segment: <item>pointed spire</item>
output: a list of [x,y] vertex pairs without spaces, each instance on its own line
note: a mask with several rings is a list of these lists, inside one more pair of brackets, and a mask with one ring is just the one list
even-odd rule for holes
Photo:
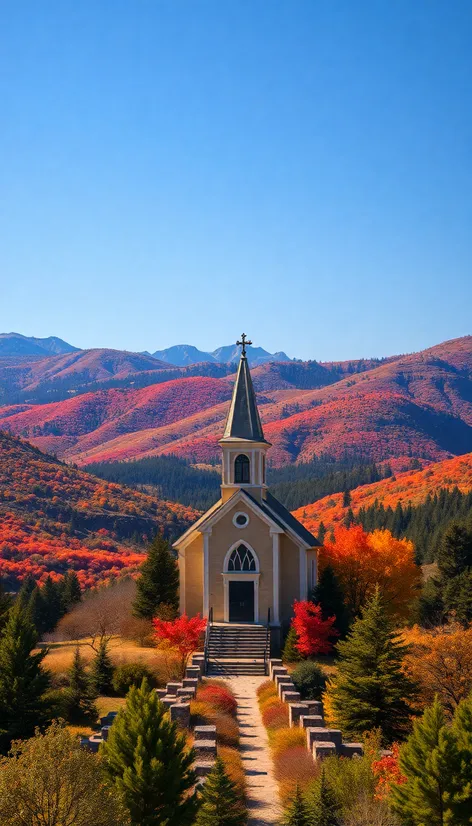
[[238,346],[242,344],[242,350],[230,407],[225,427],[223,439],[239,439],[260,442],[266,442],[264,436],[260,419],[246,353],[245,345],[251,343],[246,341],[246,337],[243,333],[242,342],[237,342]]

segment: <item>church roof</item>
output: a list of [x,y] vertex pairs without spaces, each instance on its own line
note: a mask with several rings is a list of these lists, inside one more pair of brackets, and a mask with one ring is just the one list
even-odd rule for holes
[[305,542],[309,544],[312,547],[320,545],[319,541],[297,520],[285,506],[281,503],[267,490],[265,500],[262,501],[268,507],[268,511],[272,512],[281,519],[283,523],[284,523]]
[[206,512],[174,543],[174,547],[177,547],[192,534],[203,526],[205,522],[218,513],[223,507],[229,507],[236,496],[241,495],[248,498],[255,507],[260,510],[274,523],[280,527],[282,531],[290,530],[306,545],[310,548],[316,547],[320,545],[319,541],[273,496],[267,490],[266,497],[262,502],[253,497],[247,490],[239,489],[235,493],[230,499],[225,502],[221,499],[219,500]]
[[243,348],[239,364],[230,407],[224,431],[223,439],[247,440],[258,442],[266,442],[264,436],[257,406],[254,389],[245,350]]

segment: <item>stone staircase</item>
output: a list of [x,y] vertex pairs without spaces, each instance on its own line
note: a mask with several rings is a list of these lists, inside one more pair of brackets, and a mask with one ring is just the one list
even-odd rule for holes
[[255,675],[264,675],[270,654],[270,637],[267,633],[267,627],[260,625],[216,625],[210,626],[207,650],[207,676]]

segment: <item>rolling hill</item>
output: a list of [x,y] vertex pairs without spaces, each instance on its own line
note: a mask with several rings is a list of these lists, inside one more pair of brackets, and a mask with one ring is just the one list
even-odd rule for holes
[[160,530],[172,538],[182,532],[198,515],[194,509],[163,501],[128,488],[100,480],[41,452],[30,444],[0,432],[0,575],[5,579],[7,587],[14,588],[25,574],[31,573],[40,581],[50,572],[59,574],[70,568],[76,570],[82,584],[89,586],[123,572],[134,573],[144,557],[143,540]]
[[463,493],[472,492],[472,452],[454,458],[431,464],[421,470],[401,472],[375,483],[360,486],[350,492],[350,505],[343,505],[343,493],[332,494],[323,498],[312,504],[304,506],[294,511],[295,516],[313,533],[317,533],[321,521],[327,529],[344,521],[350,507],[355,517],[361,508],[368,508],[377,502],[382,503],[383,507],[395,509],[398,503],[404,506],[410,504],[415,507],[424,503],[429,495],[433,495],[441,488],[449,490],[456,488]]
[[[288,463],[307,463],[317,456],[379,462],[405,457],[417,457],[430,463],[472,451],[472,339],[469,335],[414,354],[379,360],[360,360],[340,363],[294,362],[265,363],[252,370],[266,437],[272,443],[271,462],[278,467]],[[105,351],[83,351],[79,354],[57,357],[53,367],[55,380],[81,379],[83,391],[93,386],[93,392],[74,393],[64,400],[41,405],[26,400],[0,408],[0,426],[63,458],[84,465],[91,462],[135,458],[172,453],[192,461],[209,462],[219,459],[218,442],[227,410],[232,381],[231,368],[218,365],[199,365],[169,373],[160,364],[158,370],[141,369],[156,363],[151,356]],[[31,362],[28,388],[33,393],[35,378],[41,369],[43,383],[46,376],[42,362]],[[217,377],[206,375],[207,368],[221,370]],[[110,380],[126,383],[118,388],[107,386]],[[201,371],[202,375],[189,375],[189,370]],[[144,376],[147,387],[138,385]]]

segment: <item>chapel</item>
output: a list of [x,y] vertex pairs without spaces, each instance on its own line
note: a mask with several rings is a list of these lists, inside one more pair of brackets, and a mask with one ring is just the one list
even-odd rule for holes
[[266,480],[266,455],[271,446],[264,436],[247,358],[246,346],[250,344],[243,333],[241,342],[242,350],[223,436],[219,441],[222,453],[221,476],[221,498],[173,544],[178,554],[180,578],[180,611],[190,616],[199,613],[217,623],[269,624],[272,630],[288,627],[292,616],[294,600],[306,600],[317,579],[317,550],[320,542],[269,492]]

